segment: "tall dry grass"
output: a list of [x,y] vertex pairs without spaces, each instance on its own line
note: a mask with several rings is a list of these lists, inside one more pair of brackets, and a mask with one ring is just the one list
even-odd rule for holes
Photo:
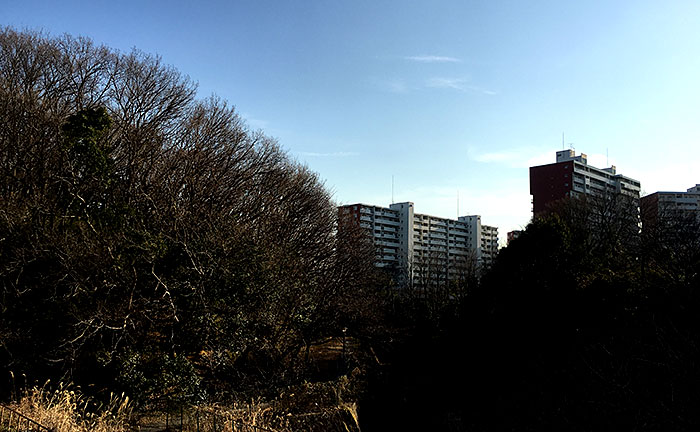
[[257,427],[259,431],[289,432],[302,430],[310,432],[360,432],[357,405],[344,399],[343,394],[349,385],[347,378],[336,382],[316,383],[304,383],[287,389],[275,399],[269,401],[255,400],[248,403],[230,403],[224,406],[215,404],[185,407],[168,411],[160,410],[135,412],[127,396],[112,394],[108,402],[99,403],[83,394],[78,387],[60,384],[52,389],[48,381],[43,387],[34,387],[23,391],[11,407],[37,422],[57,432],[128,432],[136,430],[151,431],[163,431],[168,425],[171,429],[186,432],[229,432],[235,429]]
[[57,432],[126,432],[130,430],[129,423],[132,413],[132,408],[128,396],[111,394],[110,400],[105,403],[98,403],[82,394],[78,388],[61,384],[55,389],[50,389],[48,381],[44,386],[31,388],[24,391],[19,396],[18,401],[12,404],[15,409],[39,423]]

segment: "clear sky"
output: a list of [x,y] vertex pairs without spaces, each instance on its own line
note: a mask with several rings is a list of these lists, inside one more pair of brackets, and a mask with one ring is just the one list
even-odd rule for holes
[[70,1],[0,0],[0,25],[58,34],[82,35],[123,52],[135,48],[158,55],[199,84],[199,97],[216,94],[232,103],[253,128],[260,128],[276,138],[289,153],[318,173],[340,204],[359,202],[387,206],[393,201],[414,201],[416,212],[454,218],[459,215],[481,214],[483,223],[498,226],[502,242],[506,232],[526,225],[531,215],[528,166],[554,162],[555,152],[565,146],[587,154],[593,166],[617,165],[618,173],[640,180],[645,194],[660,190],[684,190],[700,182],[700,1],[568,1],[384,1],[380,0],[236,1]]

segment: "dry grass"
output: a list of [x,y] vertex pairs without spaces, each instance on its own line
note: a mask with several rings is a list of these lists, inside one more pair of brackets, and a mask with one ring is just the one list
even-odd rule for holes
[[113,394],[107,403],[99,404],[82,394],[77,387],[58,384],[57,389],[51,389],[48,382],[43,387],[35,387],[25,391],[11,407],[39,423],[57,432],[124,432],[138,430],[145,432],[166,431],[166,425],[175,430],[194,432],[230,431],[243,425],[259,427],[258,431],[288,432],[301,430],[313,432],[359,432],[359,426],[356,403],[347,401],[343,396],[352,385],[346,376],[336,382],[306,383],[289,388],[273,400],[267,401],[258,400],[247,403],[235,403],[224,406],[214,404],[173,410],[167,415],[162,411],[133,412],[129,397]]
[[98,404],[86,397],[75,387],[60,385],[54,390],[48,389],[48,381],[44,386],[31,388],[25,391],[12,407],[41,424],[50,428],[57,432],[124,432],[129,431],[128,422],[132,412],[128,396],[112,394],[108,403]]
[[232,432],[234,423],[240,429],[242,425],[258,427],[260,432],[271,430],[275,432],[292,432],[286,425],[286,420],[275,413],[268,404],[260,402],[253,402],[249,404],[238,403],[226,406],[217,405],[215,404],[186,407],[181,411],[177,409],[173,409],[166,418],[166,414],[162,411],[142,412],[137,415],[137,429],[143,432],[152,432],[163,431],[168,429],[186,432]]
[[[248,403],[230,403],[225,405],[211,404],[173,409],[167,419],[163,411],[145,412],[140,413],[138,423],[142,432],[154,432],[166,430],[166,425],[175,430],[186,432],[230,432],[234,430],[288,432],[300,431],[311,432],[360,432],[357,407],[352,396],[352,382],[346,376],[334,382],[304,383],[287,388],[277,397],[271,400],[254,400]],[[350,396],[348,401],[344,396]]]

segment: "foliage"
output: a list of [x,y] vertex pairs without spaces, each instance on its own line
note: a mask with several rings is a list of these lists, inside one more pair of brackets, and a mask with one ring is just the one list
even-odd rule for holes
[[[694,220],[678,219],[672,224],[640,227],[636,217],[622,212],[627,207],[600,200],[571,200],[559,203],[550,213],[534,219],[522,235],[501,251],[494,266],[477,287],[466,294],[457,318],[409,328],[384,359],[392,365],[371,375],[368,394],[360,403],[364,430],[400,429],[407,430],[443,429],[448,430],[691,430],[700,423],[696,408],[700,400],[700,375],[697,362],[700,344],[700,283],[697,251],[688,246],[700,240],[700,230]],[[405,308],[407,321],[419,321],[421,310]],[[614,226],[599,230],[602,217]],[[422,412],[418,418],[411,413]]]
[[[337,334],[345,327],[361,330],[371,323],[371,311],[358,303],[370,301],[375,269],[358,233],[336,234],[336,208],[318,176],[288,156],[271,137],[249,129],[233,108],[217,97],[196,100],[193,82],[155,57],[136,51],[123,54],[85,39],[5,29],[0,30],[0,308],[0,364],[3,371],[24,372],[33,379],[64,378],[106,389],[117,383],[141,404],[169,396],[195,401],[204,396],[277,385],[297,378],[299,351],[320,337]],[[355,299],[354,291],[370,294]]]
[[[363,430],[606,430],[615,429],[689,430],[699,425],[700,383],[700,231],[697,218],[656,217],[656,225],[641,224],[633,202],[614,196],[564,200],[536,219],[501,254],[481,280],[468,262],[458,283],[413,290],[395,289],[373,265],[373,245],[359,228],[338,230],[336,209],[318,176],[285,154],[273,138],[248,128],[232,107],[215,97],[197,101],[195,85],[155,57],[136,51],[123,54],[81,38],[0,29],[0,370],[26,374],[32,380],[68,378],[101,397],[110,389],[129,392],[140,406],[171,400],[188,403],[263,394],[302,419],[315,397],[328,403],[319,413],[341,426],[356,425],[359,411]],[[299,384],[312,375],[310,355],[317,340],[351,335],[364,382],[350,400],[338,396],[344,382]],[[68,394],[58,397],[77,407]]]

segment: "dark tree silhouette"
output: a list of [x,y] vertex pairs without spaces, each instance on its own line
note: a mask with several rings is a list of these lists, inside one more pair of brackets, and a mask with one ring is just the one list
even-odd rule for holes
[[272,138],[248,128],[233,108],[216,96],[196,101],[194,84],[156,57],[135,51],[124,55],[83,38],[49,36],[5,28],[0,31],[0,303],[0,363],[2,370],[28,373],[35,380],[53,377],[106,387],[117,383],[139,398],[197,398],[204,393],[270,385],[294,378],[301,352],[318,338],[340,334],[346,326],[359,335],[372,320],[370,305],[374,274],[371,258],[358,235],[336,234],[336,208],[319,177],[286,154]]

